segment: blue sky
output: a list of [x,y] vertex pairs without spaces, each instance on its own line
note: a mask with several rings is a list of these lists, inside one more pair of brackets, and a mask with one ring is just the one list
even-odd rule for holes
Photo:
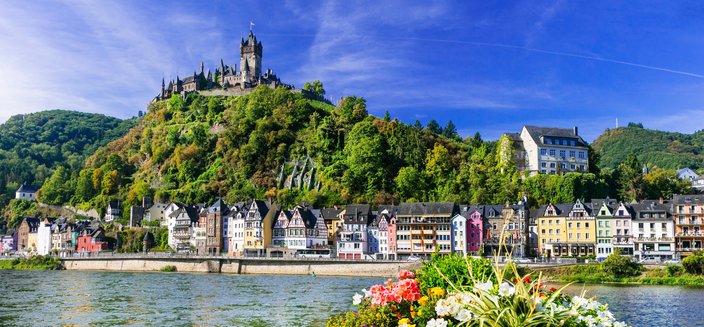
[[264,68],[272,68],[283,81],[301,87],[305,81],[320,79],[333,99],[353,94],[367,98],[369,112],[380,117],[385,111],[407,123],[436,119],[443,126],[450,118],[464,137],[479,131],[486,139],[495,139],[506,131],[519,131],[523,124],[566,127],[578,125],[583,136],[590,141],[617,122],[641,121],[648,128],[691,133],[702,128],[704,117],[704,19],[704,2],[558,1],[268,1],[159,2],[155,1],[49,1],[6,1],[0,11],[0,123],[12,115],[56,108],[95,112],[127,119],[143,109],[159,90],[162,77],[189,76],[204,60],[206,67],[214,68],[222,57],[227,64],[238,63],[238,41],[248,32],[250,19],[255,23],[254,30],[264,46]]

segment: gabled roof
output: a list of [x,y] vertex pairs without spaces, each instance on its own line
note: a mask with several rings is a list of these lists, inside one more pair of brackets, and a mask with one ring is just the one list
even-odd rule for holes
[[324,208],[320,210],[322,217],[325,220],[332,220],[337,219],[338,214],[343,210],[332,208]]
[[229,208],[222,199],[223,198],[217,198],[219,199],[208,208],[208,213],[215,213],[219,212],[222,214],[226,214],[229,210]]
[[672,201],[674,204],[681,205],[691,205],[704,204],[704,194],[695,194],[691,195],[674,195]]
[[40,219],[35,217],[26,217],[22,220],[25,221],[26,221],[29,227],[30,231],[32,230],[36,230],[39,226],[40,222]]
[[262,219],[264,219],[268,212],[269,212],[270,208],[269,204],[265,201],[261,200],[254,200],[254,201],[256,204],[257,209],[259,212]]
[[547,145],[552,146],[555,144],[547,144],[543,143],[543,136],[553,137],[557,137],[570,138],[576,139],[575,146],[587,147],[587,143],[578,135],[576,135],[574,129],[566,128],[542,127],[534,126],[530,126],[526,125],[524,127],[535,143],[539,145]]
[[36,193],[37,191],[37,189],[33,186],[25,183],[20,186],[20,188],[15,192],[22,193]]
[[416,202],[412,203],[404,202],[399,204],[397,212],[397,216],[406,215],[441,215],[450,217],[459,211],[457,207],[454,202]]

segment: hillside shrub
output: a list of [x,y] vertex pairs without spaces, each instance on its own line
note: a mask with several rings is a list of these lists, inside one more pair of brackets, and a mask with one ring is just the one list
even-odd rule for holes
[[684,268],[688,273],[693,274],[704,274],[704,254],[700,251],[698,251],[683,259],[682,264]]
[[176,266],[172,265],[166,265],[159,270],[162,272],[176,272],[177,270]]
[[632,261],[630,257],[620,255],[620,251],[616,250],[612,254],[607,257],[601,264],[603,271],[618,278],[623,277],[634,277],[639,275],[643,270],[643,266],[640,264]]
[[672,264],[668,264],[665,268],[665,269],[667,276],[672,277],[678,276],[682,275],[685,271],[685,269],[682,265]]

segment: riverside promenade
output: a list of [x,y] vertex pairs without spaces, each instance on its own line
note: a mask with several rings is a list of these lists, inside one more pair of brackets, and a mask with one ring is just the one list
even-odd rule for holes
[[69,257],[61,258],[62,263],[67,270],[122,271],[158,271],[166,266],[174,266],[178,272],[241,274],[305,275],[330,276],[377,277],[387,277],[392,276],[405,269],[418,269],[422,264],[418,262],[379,260],[347,260],[323,258],[319,259],[303,258],[265,258],[214,256],[196,256],[153,254],[141,255],[103,254],[98,256],[86,257]]

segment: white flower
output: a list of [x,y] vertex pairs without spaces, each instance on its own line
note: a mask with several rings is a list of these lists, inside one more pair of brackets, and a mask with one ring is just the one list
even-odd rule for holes
[[470,321],[472,318],[472,312],[466,309],[461,309],[457,314],[453,316],[453,317],[461,322],[463,322]]
[[449,314],[451,309],[451,304],[445,299],[440,299],[436,304],[436,308],[435,308],[437,316],[445,316]]
[[463,305],[471,304],[472,302],[472,297],[470,294],[466,293],[460,293],[456,295],[456,297],[459,303]]
[[613,327],[628,327],[628,325],[622,322],[615,322],[613,325]]
[[371,291],[365,290],[367,289],[362,289],[362,291],[364,295],[364,297],[369,298],[372,296]]
[[447,327],[447,321],[441,318],[436,318],[438,319],[432,319],[427,322],[426,326],[429,327]]
[[355,295],[353,297],[353,305],[357,306],[358,305],[361,303],[363,296],[361,294],[357,293],[355,293]]
[[576,296],[575,295],[572,299],[572,303],[574,308],[579,308],[588,304],[589,300],[586,299],[582,297]]
[[493,289],[493,284],[491,280],[488,281],[484,283],[476,283],[474,287],[474,291],[477,292],[482,291],[487,292]]
[[501,284],[499,288],[499,295],[504,297],[511,296],[515,293],[515,288],[510,284],[506,282],[505,282]]

